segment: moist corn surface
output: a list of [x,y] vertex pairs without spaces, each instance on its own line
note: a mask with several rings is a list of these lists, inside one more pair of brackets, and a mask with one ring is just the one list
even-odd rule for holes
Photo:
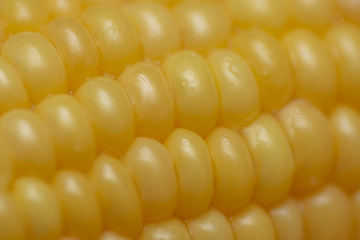
[[314,240],[360,240],[360,0],[91,0],[0,0],[0,240]]

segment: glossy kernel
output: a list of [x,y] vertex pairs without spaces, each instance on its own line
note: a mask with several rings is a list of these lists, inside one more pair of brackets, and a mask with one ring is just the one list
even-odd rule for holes
[[318,192],[308,197],[303,200],[305,227],[307,230],[307,240],[342,240],[349,239],[353,219],[351,203],[346,194],[336,187],[331,185],[325,187]]
[[177,182],[175,170],[168,150],[159,142],[149,138],[139,137],[136,138],[127,152],[124,159],[126,167],[132,176],[139,191],[141,198],[144,214],[144,219],[147,221],[161,220],[171,216],[175,210],[177,197]]
[[139,239],[142,240],[164,240],[162,239],[171,240],[191,240],[190,235],[184,223],[182,223],[179,219],[175,218],[171,218],[171,219],[164,221],[145,225],[142,233]]
[[135,131],[134,113],[129,99],[125,92],[117,81],[108,77],[101,76],[92,79],[82,85],[74,94],[75,97],[83,107],[92,124],[96,138],[98,148],[106,153],[113,155],[118,156],[127,149],[134,137]]
[[0,3],[0,14],[2,18],[6,21],[8,27],[8,31],[13,34],[25,31],[29,31],[36,32],[47,22],[49,13],[46,5],[44,0],[2,0]]
[[214,208],[210,208],[209,210],[198,216],[188,221],[186,224],[193,240],[205,240],[203,239],[212,240],[233,240],[234,238],[233,232],[229,221],[223,214]]
[[255,77],[246,63],[241,57],[232,50],[224,49],[219,49],[211,52],[208,57],[208,60],[212,69],[219,94],[220,110],[219,118],[220,124],[230,128],[240,128],[252,121],[260,111],[260,106],[259,91]]
[[55,240],[60,238],[62,226],[62,220],[60,204],[53,189],[45,182],[39,179],[31,177],[27,177],[25,178],[21,178],[15,182],[13,192],[14,200],[26,223],[26,230],[28,235],[28,239],[45,240]]
[[[288,57],[284,49],[280,43],[275,37],[264,31],[259,29],[241,30],[234,38],[232,41],[235,49],[245,60],[249,66],[254,72],[259,88],[262,105],[265,110],[273,110],[279,108],[285,104],[293,94],[293,78]],[[243,1],[247,3],[251,1]]]
[[62,210],[64,221],[63,220],[65,232],[72,236],[77,237],[80,239],[86,239],[90,240],[95,239],[100,235],[102,228],[102,223],[101,214],[93,187],[85,176],[73,171],[60,171],[56,176],[54,182],[54,188],[58,195],[59,200],[62,206]]
[[260,240],[258,239],[276,240],[277,239],[275,230],[270,218],[266,212],[259,206],[254,204],[250,204],[245,208],[238,212],[238,213],[231,217],[231,221],[235,237],[234,240]]
[[135,62],[140,59],[140,46],[138,37],[135,28],[120,10],[120,9],[112,5],[107,5],[98,5],[92,6],[83,11],[81,18],[82,20],[94,35],[98,45],[103,73],[112,76],[118,76],[127,65]]
[[254,190],[255,180],[255,173],[251,156],[247,147],[244,141],[240,135],[234,131],[226,128],[219,127],[209,134],[206,139],[210,149],[212,156],[214,172],[214,194],[212,202],[215,207],[216,207],[224,213],[230,213],[237,210],[245,205],[250,199]]
[[256,180],[254,196],[254,200],[264,205],[272,205],[277,203],[285,197],[291,185],[294,171],[294,161],[289,143],[284,132],[276,119],[267,114],[263,114],[250,125],[243,130],[242,133],[252,155],[255,164],[256,174]]
[[308,30],[300,29],[288,33],[283,39],[283,43],[289,55],[294,73],[295,90],[296,96],[306,99],[321,109],[328,111],[333,105],[337,96],[338,88],[336,66],[331,56],[330,52],[326,47],[323,41],[314,34]]
[[69,87],[70,91],[74,91],[84,82],[88,79],[95,76],[100,75],[101,72],[100,59],[96,43],[86,28],[78,20],[67,17],[59,17],[47,24],[45,28],[42,30],[42,34],[50,40],[60,53],[64,61],[65,68],[66,68]]
[[167,55],[179,49],[180,47],[180,34],[174,18],[168,8],[154,2],[138,2],[136,3],[132,3],[127,5],[125,10],[127,15],[137,28],[144,53],[144,57],[155,60],[162,60]]
[[304,100],[296,100],[291,102],[278,113],[278,118],[288,138],[293,151],[293,153],[295,164],[295,172],[293,182],[293,190],[298,193],[305,193],[319,186],[325,182],[334,164],[334,139],[330,122],[322,112]]
[[342,105],[335,108],[330,118],[335,138],[336,166],[334,172],[334,177],[337,182],[347,189],[355,190],[360,188],[360,178],[359,180],[360,172],[360,114],[355,109]]
[[[13,179],[14,175],[14,158],[8,148],[8,146],[5,138],[0,136],[0,191],[7,189],[7,188]],[[0,232],[0,237],[1,235],[1,230]]]
[[290,8],[292,19],[293,17],[294,22],[300,25],[310,27],[323,27],[330,23],[333,17],[334,13],[334,0],[310,0],[312,1],[304,0],[292,0],[288,2]]
[[142,221],[143,217],[142,216],[141,203],[135,186],[123,163],[119,161],[119,160],[107,155],[100,155],[95,162],[90,174],[90,178],[94,184],[101,205],[104,221],[104,226],[110,230],[128,237],[134,237],[138,235],[141,229]]
[[74,17],[78,17],[82,9],[82,0],[45,0],[48,8],[49,10],[50,18],[54,18],[62,16]]
[[168,149],[173,159],[175,169],[177,174],[178,184],[178,201],[176,210],[176,214],[182,217],[194,217],[207,209],[211,201],[213,194],[213,168],[209,149],[205,141],[200,136],[188,130],[179,128],[176,129],[169,135],[164,144]]
[[81,106],[74,97],[64,94],[60,94],[48,98],[43,101],[36,107],[35,112],[42,118],[49,128],[54,140],[57,158],[59,162],[59,167],[64,168],[69,168],[82,171],[85,171],[89,169],[95,157],[96,150],[95,139],[90,122],[87,117]]
[[19,71],[22,79],[29,94],[31,101],[36,104],[49,95],[68,92],[68,86],[64,64],[57,50],[44,37],[37,33],[24,32],[11,36],[1,48],[1,55]]
[[0,116],[4,113],[13,108],[19,107],[28,108],[30,107],[30,102],[28,94],[23,83],[20,78],[20,77],[16,71],[16,69],[11,66],[4,58],[0,57]]
[[203,57],[196,53],[191,51],[180,51],[167,58],[162,65],[162,67],[168,78],[174,94],[176,113],[176,126],[179,127],[186,128],[195,132],[202,136],[206,135],[216,124],[218,117],[218,111],[219,103],[217,89],[210,69],[207,63]]
[[267,29],[274,30],[278,30],[285,26],[286,22],[288,21],[289,15],[286,0],[253,0],[249,1],[229,0],[225,0],[225,3],[229,12],[235,20],[240,26],[248,26],[254,25],[259,27],[263,27]]
[[204,52],[211,48],[225,46],[231,32],[231,20],[221,7],[216,4],[208,2],[188,1],[181,1],[173,8],[174,15],[178,22],[179,27],[183,37],[185,47],[195,51]]
[[161,141],[171,132],[175,124],[175,105],[170,86],[164,74],[158,66],[148,63],[140,62],[128,67],[118,78],[118,79],[124,89],[129,95],[134,108],[136,125],[136,135],[154,138]]
[[20,215],[19,210],[15,204],[12,196],[6,193],[0,192],[0,230],[1,228],[0,235],[0,239],[15,240],[24,240],[26,235],[25,236],[25,231],[23,219]]
[[305,235],[304,222],[303,217],[297,202],[293,199],[289,198],[274,208],[270,209],[270,215],[279,240],[301,240],[305,239]]
[[35,114],[29,110],[14,109],[3,115],[0,119],[0,134],[6,141],[6,143],[14,162],[14,176],[29,175],[45,178],[49,178],[53,173],[56,167],[56,163],[53,143],[50,134],[43,121]]
[[359,82],[360,74],[360,30],[358,26],[346,23],[339,23],[329,28],[326,34],[325,39],[339,70],[340,80],[340,84],[339,89],[341,98],[350,103],[356,105],[354,106],[360,107],[360,80]]

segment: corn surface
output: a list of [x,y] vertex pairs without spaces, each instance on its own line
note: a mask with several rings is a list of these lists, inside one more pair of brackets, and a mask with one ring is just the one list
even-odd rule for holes
[[201,0],[0,0],[0,240],[360,240],[360,0]]

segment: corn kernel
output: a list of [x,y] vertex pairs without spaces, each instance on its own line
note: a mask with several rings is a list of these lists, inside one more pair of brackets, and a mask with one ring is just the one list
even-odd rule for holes
[[259,90],[254,76],[247,64],[242,58],[233,51],[226,49],[219,49],[211,52],[208,57],[208,60],[212,69],[217,87],[219,96],[220,107],[219,120],[220,124],[230,128],[239,128],[249,123],[258,115],[260,108]]
[[84,108],[92,124],[99,149],[106,153],[118,156],[126,150],[133,139],[135,132],[134,113],[129,99],[119,83],[108,77],[95,77],[81,86],[74,94],[75,97]]
[[176,214],[182,217],[192,217],[197,215],[206,210],[210,204],[214,189],[213,184],[213,169],[211,157],[209,149],[204,140],[200,136],[188,130],[179,128],[173,131],[165,141],[164,145],[167,147],[172,157],[178,180],[178,199],[176,211]]
[[18,209],[20,210],[21,214],[26,222],[26,230],[30,239],[46,240],[59,238],[61,234],[62,224],[60,204],[56,196],[55,192],[50,185],[37,178],[31,177],[25,177],[17,180],[14,185],[13,196]]
[[260,93],[260,97],[262,105],[265,110],[273,110],[282,106],[287,102],[292,95],[293,91],[293,80],[289,60],[284,49],[280,44],[275,37],[260,29],[250,29],[239,32],[232,41],[235,49],[245,60],[249,66],[254,71],[258,84]]
[[231,220],[235,237],[234,240],[255,240],[262,239],[273,240],[277,239],[275,230],[270,218],[266,212],[259,206],[255,204],[250,204],[245,208],[240,211],[230,218]]
[[82,14],[81,17],[82,20],[94,35],[98,45],[103,73],[112,76],[118,76],[126,65],[136,62],[140,59],[140,44],[135,28],[118,8],[111,5],[98,5],[87,8]]
[[57,18],[46,25],[42,32],[43,35],[49,39],[52,44],[57,48],[63,58],[69,84],[69,90],[74,91],[84,82],[90,77],[94,77],[100,74],[100,61],[98,51],[95,43],[92,37],[85,27],[78,21],[72,18],[63,17],[61,18]]
[[130,237],[137,236],[141,228],[142,222],[142,211],[139,197],[134,184],[123,163],[112,157],[107,155],[100,155],[95,162],[90,174],[90,178],[94,184],[101,206],[102,211],[104,218],[104,224],[106,228],[120,234]]
[[127,152],[124,159],[127,169],[133,177],[136,185],[138,187],[141,198],[144,214],[144,219],[148,221],[153,221],[167,218],[171,216],[175,210],[177,197],[177,182],[175,170],[168,150],[159,142],[150,138],[138,137],[134,141]]
[[141,2],[128,5],[125,10],[127,15],[137,28],[139,33],[139,37],[144,51],[144,57],[155,60],[160,60],[170,53],[179,49],[180,47],[180,34],[174,18],[168,9],[160,4],[145,2]]
[[281,201],[286,195],[291,185],[295,166],[294,161],[288,140],[287,140],[284,132],[281,127],[279,122],[273,117],[267,114],[264,114],[259,117],[250,125],[244,129],[242,133],[252,155],[256,171],[256,179],[254,195],[254,199],[258,202],[264,205],[272,205]]
[[210,240],[233,240],[234,238],[231,226],[229,220],[220,212],[215,209],[211,208],[209,210],[198,216],[188,221],[186,224],[193,240],[201,240],[205,239]]
[[49,14],[47,7],[44,0],[2,0],[0,3],[0,13],[1,17],[5,20],[7,27],[8,31],[13,34],[25,31],[30,31],[35,32],[39,30],[48,20]]
[[224,128],[216,128],[206,139],[213,158],[214,176],[214,186],[213,205],[226,214],[237,210],[245,205],[250,199],[253,192],[255,181],[255,173],[252,160],[248,149],[242,137],[232,130]]
[[83,111],[80,104],[76,100],[74,97],[65,94],[61,95],[52,96],[46,99],[36,106],[35,112],[41,117],[48,126],[54,140],[55,150],[59,164],[59,167],[64,168],[71,168],[81,171],[85,171],[89,169],[95,157],[95,139],[90,122]]
[[66,77],[66,73],[64,65],[59,54],[49,41],[37,33],[23,32],[9,38],[1,48],[1,55],[12,64],[20,71],[21,75],[32,102],[36,104],[49,95],[68,92],[68,83]]
[[134,107],[136,126],[136,135],[154,138],[160,141],[165,139],[170,133],[174,127],[175,123],[175,105],[170,86],[164,74],[158,66],[148,63],[140,62],[131,66],[130,66],[120,75],[118,79],[126,92],[127,92]]
[[177,116],[176,126],[189,129],[197,133],[202,136],[206,135],[215,125],[218,119],[218,110],[219,104],[218,99],[218,95],[214,79],[209,66],[203,57],[196,53],[191,51],[179,51],[168,58],[163,62],[162,67],[170,82],[174,94],[176,114]]
[[55,177],[53,185],[62,207],[63,219],[65,232],[72,236],[77,237],[80,239],[90,239],[88,240],[96,239],[100,235],[102,228],[101,213],[95,193],[92,186],[85,176],[73,171],[59,171]]

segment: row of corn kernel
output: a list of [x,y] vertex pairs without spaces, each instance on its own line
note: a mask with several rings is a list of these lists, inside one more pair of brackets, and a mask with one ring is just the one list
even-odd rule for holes
[[[167,237],[168,239],[221,240],[265,238],[271,240],[280,239],[325,239],[359,239],[359,192],[351,200],[337,187],[330,185],[321,189],[316,193],[296,201],[290,198],[269,210],[269,215],[259,206],[253,203],[227,216],[223,213],[211,207],[197,216],[183,221],[175,217],[157,222],[147,223],[138,234],[140,240],[161,239]],[[54,182],[54,187],[59,195],[62,202],[58,202],[52,188],[41,180],[33,178],[23,178],[18,180],[12,197],[6,193],[0,193],[0,201],[1,205],[0,214],[1,229],[0,234],[0,239],[59,239],[61,235],[68,236],[60,239],[70,239],[74,240],[87,239],[111,240],[136,239],[129,236],[129,231],[134,230],[134,222],[121,221],[109,227],[107,220],[108,215],[104,215],[105,226],[103,226],[101,213],[96,204],[96,199],[86,179],[78,173],[69,171],[60,171]],[[115,206],[104,206],[116,212],[128,212],[127,218],[135,214]],[[115,227],[123,223],[131,229],[120,229]],[[102,233],[102,226],[109,230]],[[113,161],[105,158],[99,161]],[[118,169],[110,167],[109,171]],[[115,160],[113,164],[121,163]],[[117,214],[112,212],[112,218]]]
[[[215,118],[211,126],[211,122],[212,121],[208,121],[208,117],[203,117],[205,120],[206,118],[208,122],[210,122],[210,126],[205,126],[207,125],[203,122],[197,121],[190,121],[187,119],[185,119],[185,122],[183,126],[183,124],[179,124],[180,126],[185,127],[192,129],[195,128],[197,132],[202,133],[202,135],[207,132],[214,127],[214,125],[216,121],[216,119]],[[176,62],[176,61],[183,62],[184,60],[188,60],[184,62],[189,62],[189,59],[195,59],[194,61],[196,61],[196,54],[195,55],[188,52],[183,52],[182,54],[178,54],[181,56],[175,55],[177,56],[173,56],[166,61],[165,66],[165,68],[167,68],[166,66],[169,65],[170,65],[168,72],[172,72],[171,65],[177,65]],[[326,173],[329,171],[329,168],[322,168],[322,166],[320,163],[319,169],[321,169]],[[130,142],[132,138],[124,137],[122,135],[122,139],[127,139],[124,141],[126,141]],[[191,126],[187,125],[186,126],[187,122],[192,122],[192,125],[194,122],[197,126]],[[326,153],[324,159],[330,159],[331,157],[331,151],[329,151],[330,155],[330,158]],[[199,130],[197,127],[199,126],[204,127],[207,127],[207,129],[205,128],[205,130]],[[326,141],[324,144],[325,147],[318,149],[327,149],[326,146],[330,146],[329,145]],[[215,61],[220,58],[218,53],[218,55],[217,56],[215,52],[215,57],[212,58],[216,59],[213,61]],[[181,98],[176,100],[179,100],[175,102],[179,103],[184,103]],[[318,184],[318,181],[320,180],[314,179],[313,178],[313,182],[315,181],[314,185]],[[190,109],[188,105],[184,107],[182,108],[188,110]],[[190,102],[189,105],[194,103],[194,101],[188,101]],[[117,144],[120,145],[126,147],[126,144]],[[125,128],[131,132],[131,127],[129,128]],[[93,89],[99,89],[99,87],[93,87]],[[210,95],[209,99],[213,99],[214,98]],[[68,162],[74,163],[74,161],[71,161],[71,157],[70,160]],[[16,46],[11,49],[18,49]],[[212,106],[212,109],[215,108],[210,104],[209,105],[210,107]],[[210,109],[210,113],[212,113],[214,111],[212,110]],[[104,144],[104,146],[108,146],[110,144]],[[328,161],[322,161],[325,163],[330,162]],[[74,168],[81,169],[81,167],[80,167],[76,167]],[[91,139],[91,137],[87,137],[87,139]],[[312,178],[308,176],[308,180]],[[68,159],[65,158],[65,163]],[[185,80],[190,81],[189,79],[185,79]],[[123,114],[126,115],[132,115],[130,114]],[[69,167],[66,163],[65,166]],[[195,109],[195,111],[198,111],[198,109]],[[331,166],[331,164],[328,164],[328,166]],[[121,152],[122,149],[118,150]],[[126,110],[126,107],[123,107],[123,109],[125,108]],[[63,159],[63,157],[59,157],[62,159]],[[314,161],[308,161],[310,162],[314,162]],[[83,159],[81,158],[76,158],[79,159]],[[222,116],[225,114],[221,114]],[[83,136],[87,136],[89,135],[85,135]],[[90,154],[91,156],[91,152],[90,150]],[[48,175],[50,171],[48,171]],[[168,62],[170,61],[170,63],[168,63]],[[206,78],[206,77],[207,76],[203,77]],[[121,96],[121,94],[118,95]],[[87,96],[83,97],[86,98],[86,97]],[[186,96],[187,98],[189,97],[187,96]],[[205,98],[201,99],[204,100],[204,99]],[[125,102],[127,101],[125,100],[124,100]],[[84,158],[87,159],[87,157]],[[51,166],[54,167],[54,165]],[[327,174],[325,174],[326,177]],[[172,61],[172,64],[170,64],[171,63]],[[182,91],[185,92],[187,91]],[[177,94],[180,95],[182,94]],[[52,107],[47,107],[50,108]],[[96,115],[98,114],[93,114]],[[239,121],[234,121],[237,122]],[[91,147],[91,142],[90,145]],[[63,151],[58,151],[61,152]],[[306,167],[304,168],[307,169]],[[34,34],[33,36],[35,36]],[[43,43],[45,43],[44,41]],[[167,62],[168,64],[166,64]],[[204,65],[203,63],[202,65]],[[181,71],[183,71],[182,69]],[[205,89],[207,89],[206,87]],[[92,97],[91,99],[93,99]],[[201,108],[200,106],[199,108]],[[129,112],[128,110],[127,112]],[[184,115],[186,115],[185,113]],[[111,126],[110,124],[109,126]],[[325,130],[324,132],[326,132]],[[328,139],[330,139],[329,137]],[[309,152],[311,152],[310,150]],[[76,162],[75,164],[77,164]],[[306,166],[306,164],[304,165]],[[72,165],[71,167],[73,167]],[[225,54],[226,56],[226,53]],[[201,63],[200,64],[201,66]],[[216,66],[216,63],[215,64]],[[176,76],[175,77],[176,79]],[[126,106],[126,103],[125,104]],[[130,134],[131,136],[131,133]]]
[[[229,16],[216,5],[207,3],[193,3],[187,2],[176,5],[174,9],[174,17],[169,9],[157,4],[145,3],[127,4],[124,15],[120,9],[108,6],[93,6],[83,12],[81,18],[86,27],[74,19],[64,18],[56,19],[43,28],[42,32],[56,47],[60,52],[65,64],[70,92],[78,87],[88,78],[103,73],[108,75],[117,76],[122,72],[125,66],[141,59],[141,47],[145,58],[160,60],[183,45],[187,48],[202,52],[226,44],[231,32],[231,22]],[[360,88],[357,80],[359,76],[360,32],[358,26],[342,23],[331,26],[326,35],[327,48],[323,40],[308,30],[295,30],[285,35],[282,47],[277,39],[264,31],[253,29],[238,32],[230,41],[231,45],[246,61],[255,72],[261,91],[262,104],[265,110],[273,110],[284,104],[293,94],[293,85],[295,85],[295,96],[307,99],[325,111],[329,111],[338,97],[358,107],[360,106],[360,101],[357,93]],[[57,67],[56,71],[50,70],[57,76],[49,87],[49,80],[45,85],[45,80],[37,75],[35,71],[31,73],[33,77],[25,80],[32,102],[36,103],[46,95],[49,91],[55,93],[67,89],[65,77],[62,66],[58,66],[57,60],[53,59],[53,65]],[[3,55],[12,63],[19,60],[7,55],[11,49],[18,49],[16,53],[23,59],[30,58],[24,48],[16,48],[16,42],[28,41],[27,37],[17,36],[11,43],[4,46]],[[40,39],[33,39],[37,44],[42,45],[46,48],[46,44]],[[41,68],[46,66],[35,65],[37,59],[33,59],[34,65],[31,69]],[[96,42],[100,50],[99,54],[91,34],[95,36]],[[335,62],[338,64],[340,80],[338,80]],[[202,19],[191,18],[194,13]],[[294,73],[294,84],[292,78],[292,69]],[[137,37],[135,26],[139,32]],[[45,87],[48,91],[40,91]],[[48,63],[47,70],[52,66]],[[75,36],[77,41],[72,41]],[[291,61],[289,65],[288,55]],[[91,35],[86,28],[90,29]],[[339,94],[336,89],[340,89]]]

